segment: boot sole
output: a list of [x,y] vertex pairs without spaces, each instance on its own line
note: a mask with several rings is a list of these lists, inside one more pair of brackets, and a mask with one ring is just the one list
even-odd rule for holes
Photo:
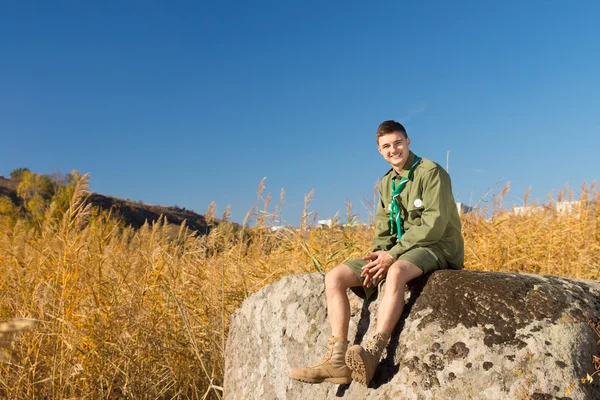
[[361,356],[353,351],[348,351],[345,356],[346,365],[350,368],[351,372],[351,379],[363,385],[368,386],[365,364]]

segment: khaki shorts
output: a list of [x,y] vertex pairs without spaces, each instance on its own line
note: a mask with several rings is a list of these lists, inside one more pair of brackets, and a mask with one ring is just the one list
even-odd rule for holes
[[[449,268],[447,261],[439,249],[428,247],[419,247],[408,251],[399,256],[398,260],[405,260],[419,267],[423,272],[423,274],[427,274],[437,270]],[[355,259],[344,262],[343,264],[348,266],[361,280],[365,280],[360,276],[362,272],[362,267],[368,263],[367,261],[360,259]],[[371,297],[377,290],[377,286],[366,287],[364,286],[351,287],[355,294],[362,298],[367,299]],[[382,283],[385,279],[385,276],[381,281]]]

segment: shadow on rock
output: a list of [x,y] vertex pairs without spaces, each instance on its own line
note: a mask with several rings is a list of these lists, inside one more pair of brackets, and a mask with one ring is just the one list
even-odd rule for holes
[[363,302],[360,317],[357,328],[357,332],[353,344],[360,344],[363,340],[369,328],[371,321],[371,313],[369,312],[369,308],[371,304],[377,301],[378,293],[375,293],[371,299],[365,300]]
[[399,338],[405,324],[405,320],[409,315],[413,306],[425,287],[432,274],[427,274],[408,283],[408,289],[410,293],[410,297],[406,303],[401,318],[393,331],[387,349],[387,355],[380,363],[377,369],[374,377],[369,386],[376,389],[385,384],[389,383],[399,371],[400,367],[399,363],[395,364],[394,359],[399,343]]
[[[353,344],[360,344],[368,331],[371,320],[371,314],[369,310],[370,305],[377,300],[377,293],[370,299],[364,300],[362,305],[360,318],[357,327],[357,332]],[[336,394],[337,397],[344,397],[347,390],[350,386],[349,384],[343,384],[338,387]]]
[[345,397],[346,392],[350,386],[350,384],[340,384],[336,392],[336,397]]

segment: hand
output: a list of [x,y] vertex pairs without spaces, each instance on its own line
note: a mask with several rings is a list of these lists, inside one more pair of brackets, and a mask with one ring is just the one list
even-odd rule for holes
[[363,267],[362,270],[361,277],[365,277],[364,284],[367,288],[371,286],[379,280],[386,274],[393,262],[392,257],[385,251],[377,251],[375,252],[370,252],[362,259],[370,262]]

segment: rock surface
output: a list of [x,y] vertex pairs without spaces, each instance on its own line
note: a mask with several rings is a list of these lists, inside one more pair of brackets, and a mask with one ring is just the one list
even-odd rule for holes
[[[322,357],[330,333],[325,304],[324,275],[318,273],[290,276],[266,287],[247,299],[233,315],[226,352],[224,393],[226,399],[332,399],[341,397],[353,399],[600,399],[600,377],[596,374],[594,382],[582,384],[579,379],[593,373],[592,355],[600,355],[599,338],[587,321],[600,319],[600,282],[524,274],[465,271],[439,271],[414,281],[407,292],[407,305],[374,378],[368,388],[354,382],[349,385],[299,383],[289,378],[291,367],[313,365]],[[350,343],[362,343],[374,332],[377,301],[364,301],[349,291],[351,308]]]

